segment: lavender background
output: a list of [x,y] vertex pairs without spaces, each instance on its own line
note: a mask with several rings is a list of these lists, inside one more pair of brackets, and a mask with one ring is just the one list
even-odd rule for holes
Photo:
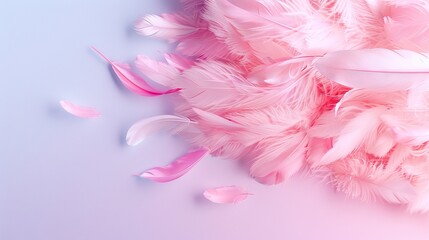
[[[124,142],[124,136],[130,124],[142,118],[171,112],[169,96],[157,98],[142,98],[129,93],[113,79],[106,63],[88,49],[93,44],[113,59],[131,61],[139,53],[157,57],[170,49],[166,43],[139,36],[132,31],[132,24],[140,16],[174,10],[177,6],[173,0],[135,0],[13,1],[1,1],[0,14],[0,60],[1,78],[0,110],[0,240],[90,240],[185,239],[189,240],[272,239],[429,239],[429,215],[408,215],[401,208],[344,199],[343,195],[337,194],[316,179],[297,176],[281,186],[269,187],[255,183],[235,161],[207,158],[184,177],[168,184],[157,184],[135,178],[131,175],[154,166],[166,164],[187,150],[187,146],[181,139],[162,134],[153,135],[138,147],[128,147]],[[202,199],[201,193],[205,188],[232,184],[241,185],[256,195],[238,205],[214,205]],[[96,107],[104,114],[102,118],[91,120],[78,119],[63,112],[57,102],[62,99]]]

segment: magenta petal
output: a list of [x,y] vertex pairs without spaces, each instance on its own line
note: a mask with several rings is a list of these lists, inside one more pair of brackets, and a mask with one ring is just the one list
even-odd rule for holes
[[172,181],[182,176],[192,169],[202,158],[209,154],[209,149],[201,149],[196,151],[188,153],[181,157],[177,159],[169,165],[162,167],[156,167],[148,170],[139,175],[141,177],[146,178],[156,182],[163,183]]
[[203,193],[204,197],[210,201],[214,203],[224,204],[231,203],[236,203],[245,200],[249,195],[253,194],[249,193],[241,188],[236,186],[223,186],[225,187],[220,187],[208,189]]
[[63,109],[69,113],[75,116],[82,118],[95,118],[101,116],[101,113],[94,109],[89,107],[79,106],[67,101],[62,100],[59,102]]

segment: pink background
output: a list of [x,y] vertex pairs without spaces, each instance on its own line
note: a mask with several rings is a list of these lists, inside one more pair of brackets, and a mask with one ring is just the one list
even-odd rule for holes
[[[274,187],[263,186],[253,181],[235,161],[207,158],[181,179],[167,184],[158,184],[135,178],[132,174],[156,166],[165,164],[186,151],[187,146],[181,139],[162,134],[154,135],[137,147],[125,146],[124,136],[129,126],[139,119],[165,113],[172,113],[169,96],[157,98],[142,98],[129,93],[113,79],[106,63],[88,49],[93,44],[113,59],[131,61],[139,52],[156,58],[170,49],[166,43],[138,36],[132,30],[132,23],[143,14],[170,11],[176,8],[174,0],[110,0],[40,1],[24,0],[3,2],[1,6],[0,23],[1,114],[0,123],[0,240],[109,240],[166,239],[208,240],[250,239],[429,239],[429,215],[407,214],[402,208],[345,199],[317,179],[310,177],[296,177],[282,185]],[[215,205],[204,200],[200,194],[205,188],[233,184],[242,186],[256,194],[238,205]],[[57,102],[62,99],[96,107],[104,114],[102,118],[91,120],[78,119],[63,112]]]

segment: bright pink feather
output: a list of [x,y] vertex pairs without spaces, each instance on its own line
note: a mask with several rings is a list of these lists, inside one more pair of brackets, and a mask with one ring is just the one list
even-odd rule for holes
[[139,95],[146,96],[157,96],[176,92],[181,89],[173,89],[165,91],[160,91],[155,89],[146,83],[145,80],[133,72],[128,64],[120,63],[113,62],[102,53],[94,47],[91,48],[96,52],[108,62],[111,64],[112,68],[116,74],[118,78],[126,88],[135,93]]
[[162,183],[169,182],[181,177],[189,171],[202,159],[209,154],[209,149],[201,149],[196,151],[188,153],[181,157],[177,159],[169,165],[162,167],[156,167],[148,170],[140,174],[140,177],[149,179],[153,181]]

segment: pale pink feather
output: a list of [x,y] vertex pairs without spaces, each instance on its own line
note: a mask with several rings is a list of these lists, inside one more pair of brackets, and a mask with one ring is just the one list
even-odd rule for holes
[[159,131],[169,131],[173,133],[179,132],[185,128],[192,123],[188,118],[172,115],[161,115],[144,119],[137,122],[130,127],[127,133],[126,138],[128,145],[134,146],[140,143],[150,134]]
[[351,153],[365,142],[370,134],[377,129],[380,124],[379,116],[384,110],[379,108],[373,108],[375,109],[370,109],[356,115],[356,117],[350,120],[342,129],[339,136],[334,139],[333,148],[328,151],[322,158],[319,162],[314,163],[315,166],[328,164],[343,158]]
[[246,199],[249,195],[253,195],[252,194],[239,187],[235,186],[226,186],[222,187],[212,188],[205,190],[203,194],[205,198],[214,203],[222,204],[226,204],[237,203]]
[[402,0],[400,1],[386,1],[382,2],[384,10],[383,12],[384,28],[387,39],[393,44],[395,48],[401,49],[405,49],[423,52],[429,51],[429,44],[427,40],[429,37],[429,29],[426,24],[429,20],[429,2],[418,0]]
[[405,50],[375,49],[363,49],[357,50],[340,51],[328,53],[314,62],[314,66],[324,75],[331,80],[348,87],[352,88],[367,89],[381,91],[390,91],[407,90],[427,80],[429,76],[429,59],[428,55],[421,53]]
[[406,204],[412,202],[416,196],[416,192],[411,183],[398,172],[392,172],[384,170],[382,166],[374,163],[368,163],[356,158],[353,158],[346,161],[340,161],[333,164],[330,168],[332,172],[330,173],[331,181],[339,192],[340,191],[345,192],[350,197],[359,198],[365,201],[373,201],[380,198],[390,203],[399,204]]
[[179,15],[164,14],[160,16],[156,15],[148,15],[136,22],[135,27],[137,32],[143,35],[149,36],[153,36],[173,41],[177,41],[177,40],[185,37],[185,36],[198,31],[198,27],[194,26],[194,24],[190,21],[184,17]]
[[59,102],[63,109],[69,113],[75,116],[82,118],[96,118],[100,116],[102,114],[95,109],[90,107],[83,106],[80,106],[68,101],[62,100]]
[[139,55],[135,61],[135,67],[143,73],[148,77],[156,82],[165,86],[171,86],[173,81],[177,80],[180,73],[178,69],[165,63],[157,61],[142,55]]
[[176,68],[177,70],[182,71],[188,69],[194,65],[194,62],[190,59],[179,55],[177,54],[171,53],[169,54],[164,54],[164,57],[169,65]]

